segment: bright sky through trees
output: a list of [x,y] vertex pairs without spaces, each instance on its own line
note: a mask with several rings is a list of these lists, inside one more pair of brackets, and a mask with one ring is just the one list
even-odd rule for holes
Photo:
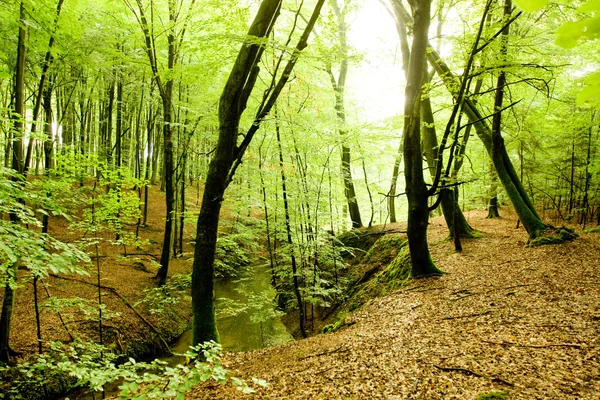
[[[349,19],[350,25],[349,39],[351,44],[362,59],[362,63],[350,65],[349,74],[349,85],[350,100],[360,115],[356,123],[374,122],[395,116],[403,106],[403,74],[396,30],[393,19],[378,0],[367,0],[354,16]],[[357,115],[351,115],[354,119]]]

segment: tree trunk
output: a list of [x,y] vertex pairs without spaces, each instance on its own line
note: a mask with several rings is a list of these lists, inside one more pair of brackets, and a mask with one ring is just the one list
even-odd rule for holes
[[340,50],[341,62],[339,74],[336,80],[330,68],[330,76],[335,95],[335,108],[339,126],[338,130],[342,140],[342,152],[341,156],[344,191],[353,228],[357,228],[362,227],[362,222],[351,171],[351,154],[349,146],[346,143],[347,131],[346,126],[345,99],[344,101],[346,78],[347,80],[348,63],[347,25],[344,14],[346,10],[340,10],[336,0],[333,0],[331,4],[336,14],[341,52]]
[[294,290],[299,312],[299,327],[302,337],[306,338],[307,336],[304,323],[305,323],[305,312],[299,286],[298,271],[294,248],[294,244],[292,238],[291,223],[287,193],[285,169],[281,141],[280,129],[277,120],[276,122],[276,132],[279,154],[279,160],[282,183],[282,193],[283,197],[287,242],[290,248],[290,253],[292,272],[292,277]]
[[[23,141],[25,111],[24,102],[24,81],[26,58],[26,46],[27,34],[25,22],[26,15],[23,1],[20,4],[20,20],[18,38],[17,58],[15,76],[15,88],[14,86],[15,99],[13,117],[13,140],[12,169],[18,173],[23,173]],[[0,362],[8,363],[13,353],[9,343],[12,317],[16,295],[16,288],[11,287],[10,281],[6,283],[0,319]],[[17,263],[12,263],[7,271],[9,280],[14,284],[18,279],[18,267]],[[17,216],[11,213],[10,218],[11,222],[16,224],[20,223]]]
[[[220,212],[224,193],[227,186],[227,177],[235,159],[235,153],[241,115],[245,107],[245,98],[253,88],[258,66],[263,49],[257,45],[246,42],[242,47],[235,62],[219,102],[219,136],[213,159],[211,160],[205,184],[202,203],[197,223],[195,249],[192,278],[193,345],[212,340],[219,341],[215,319],[213,297],[214,273],[214,262]],[[248,37],[263,38],[268,36],[280,12],[281,0],[263,0],[248,33]]]
[[307,46],[308,38],[320,13],[325,0],[319,0],[315,6],[313,13],[291,57],[283,71],[279,80],[261,106],[252,125],[239,145],[237,145],[241,117],[258,76],[260,62],[264,48],[256,43],[256,38],[265,38],[270,34],[281,9],[282,0],[263,0],[248,33],[251,40],[244,43],[232,68],[219,102],[219,137],[206,179],[202,203],[198,219],[192,277],[193,345],[210,340],[219,340],[215,322],[213,296],[214,262],[220,210],[225,190],[233,178],[237,167],[241,163],[244,153],[261,123],[270,111],[289,78],[301,51]]
[[490,169],[489,173],[490,181],[490,186],[488,198],[488,214],[485,218],[491,219],[500,217],[498,209],[498,178],[495,170],[490,160]]
[[416,277],[437,274],[441,272],[432,261],[428,248],[427,237],[427,229],[429,213],[428,206],[428,190],[424,180],[421,145],[421,129],[420,109],[422,86],[425,81],[425,67],[429,25],[431,0],[415,0],[412,5],[414,18],[413,37],[405,94],[404,125],[404,161],[406,188],[408,204],[408,227],[407,232],[412,268],[412,275]]

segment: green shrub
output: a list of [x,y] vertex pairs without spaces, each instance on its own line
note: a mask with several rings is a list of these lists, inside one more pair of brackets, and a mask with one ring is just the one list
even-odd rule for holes
[[485,393],[481,394],[476,397],[475,400],[502,400],[507,399],[509,395],[507,392],[501,391],[493,391],[495,392]]

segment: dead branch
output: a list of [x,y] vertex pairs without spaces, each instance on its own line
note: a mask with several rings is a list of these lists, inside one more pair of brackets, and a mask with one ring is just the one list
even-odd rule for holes
[[564,347],[581,348],[585,347],[584,345],[575,343],[552,343],[539,345],[527,344],[518,344],[520,343],[506,341],[502,342],[497,342],[484,340],[482,341],[486,343],[499,345],[506,346],[510,345],[519,347],[538,348],[560,347]]
[[464,315],[453,316],[445,317],[438,320],[446,320],[457,319],[475,317],[482,316],[491,313],[491,310],[484,310],[484,311],[477,313],[470,314]]
[[514,386],[514,384],[499,377],[495,376],[487,376],[483,374],[476,372],[466,368],[458,367],[445,367],[434,364],[433,365],[437,368],[443,371],[450,372],[459,372],[478,377],[492,380],[498,382],[503,383],[509,386]]
[[303,360],[314,357],[319,357],[327,355],[330,355],[334,353],[341,352],[345,352],[349,351],[349,347],[342,345],[340,345],[332,349],[327,350],[317,353],[310,354],[302,357],[299,357],[298,360]]
[[[156,333],[162,344],[169,354],[169,355],[173,355],[169,345],[166,342],[162,335],[155,326],[136,310],[130,302],[119,293],[115,288],[103,285],[98,285],[102,289],[109,290],[116,296],[129,308],[155,333]],[[91,286],[98,287],[97,283],[89,282],[83,280],[74,278],[70,278],[52,274],[49,275],[55,278],[86,284]]]

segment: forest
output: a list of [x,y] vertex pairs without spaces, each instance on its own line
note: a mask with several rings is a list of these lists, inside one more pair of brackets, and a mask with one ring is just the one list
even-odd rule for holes
[[233,398],[562,399],[597,399],[600,395],[599,297],[600,231],[600,0],[590,0],[84,0],[0,0],[0,228],[0,399],[229,399]]

